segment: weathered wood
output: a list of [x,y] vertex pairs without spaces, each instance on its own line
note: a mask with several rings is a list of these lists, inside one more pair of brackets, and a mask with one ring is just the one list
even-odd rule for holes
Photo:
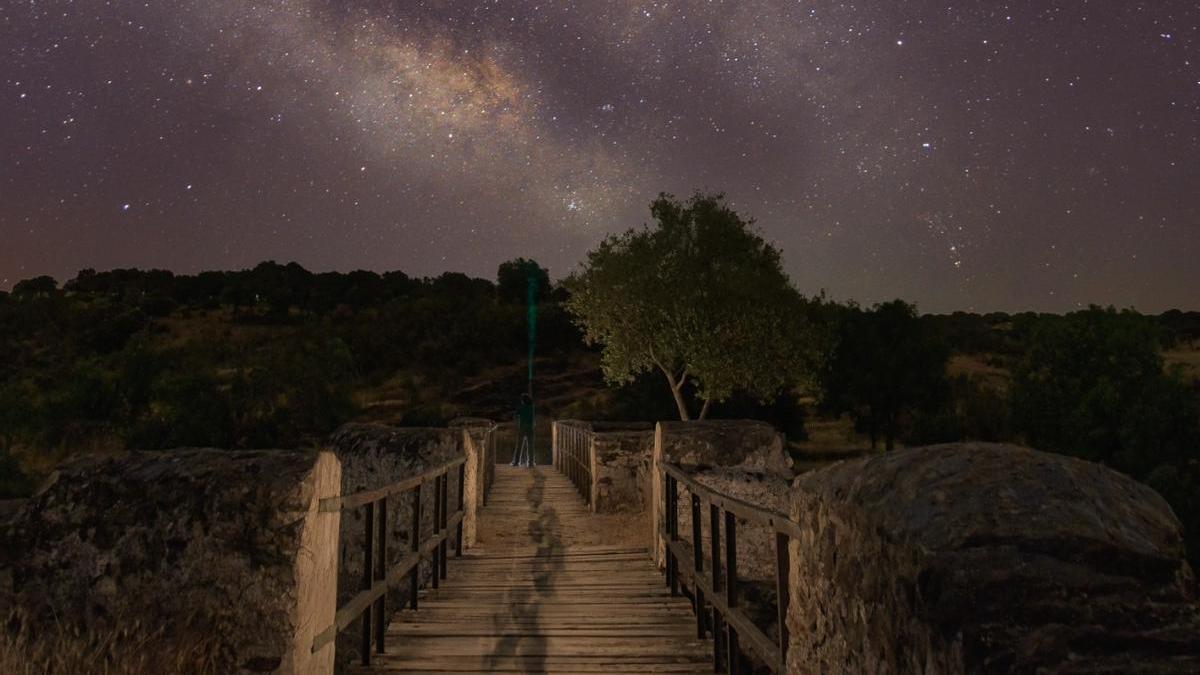
[[465,462],[465,457],[460,457],[411,477],[380,488],[319,500],[319,512],[333,512],[351,510],[393,494],[404,492],[424,483],[431,482],[444,473]]
[[[687,673],[711,672],[711,643],[698,639],[689,602],[665,589],[645,548],[624,546],[556,546],[543,543],[510,547],[476,547],[447,562],[450,573],[439,589],[420,592],[420,611],[404,610],[396,614],[387,632],[389,654],[376,656],[370,673],[426,672]],[[546,540],[558,542],[569,527],[586,527],[590,517],[581,492],[565,474],[549,471],[498,467],[493,491],[480,519],[513,518],[522,522],[551,511],[547,532],[538,533]],[[580,466],[569,461],[573,454],[560,447],[563,469],[579,472]],[[538,482],[538,502],[530,496],[535,477]],[[443,541],[454,534],[444,529],[440,536]],[[444,485],[438,496],[445,500]]]
[[[375,553],[373,544],[375,531],[374,520],[374,502],[369,502],[364,505],[364,535],[363,576],[360,589],[369,592],[376,582],[373,568]],[[362,642],[360,652],[362,665],[366,666],[370,664],[372,633],[371,627],[372,617],[371,604],[361,613],[361,622]],[[383,593],[378,597],[383,597]]]

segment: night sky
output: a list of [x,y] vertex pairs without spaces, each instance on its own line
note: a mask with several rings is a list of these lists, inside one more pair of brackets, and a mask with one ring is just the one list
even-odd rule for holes
[[659,192],[721,191],[783,250],[787,269],[799,289],[867,303],[900,296],[925,310],[1067,310],[1094,302],[1149,310],[1200,308],[1200,5],[1192,0],[869,1],[475,2],[383,0],[5,0],[0,12],[0,289],[40,273],[68,279],[80,268],[155,267],[187,272],[294,260],[313,270],[399,269],[418,276],[453,270],[491,278],[501,260],[530,256],[564,276],[602,236],[647,222],[649,201]]

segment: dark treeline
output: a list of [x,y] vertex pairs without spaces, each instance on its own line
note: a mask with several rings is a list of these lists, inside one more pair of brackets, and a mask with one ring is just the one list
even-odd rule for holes
[[[0,497],[29,492],[33,481],[69,453],[200,446],[236,448],[301,446],[318,442],[332,429],[360,412],[363,391],[383,392],[404,406],[404,424],[441,424],[453,413],[444,404],[468,379],[501,367],[514,372],[526,355],[526,295],[531,275],[539,288],[538,354],[597,363],[563,306],[567,291],[551,284],[547,272],[529,260],[502,264],[495,282],[455,273],[417,279],[400,272],[312,273],[295,264],[262,263],[252,270],[179,275],[157,270],[83,271],[61,286],[48,276],[21,281],[0,301]],[[804,313],[812,378],[766,402],[738,391],[714,405],[714,417],[757,417],[773,422],[794,439],[804,438],[805,415],[849,416],[862,433],[883,447],[965,440],[1012,441],[1105,463],[1155,486],[1187,522],[1194,552],[1200,537],[1193,513],[1200,513],[1200,431],[1197,424],[1200,383],[1164,362],[1164,349],[1193,349],[1200,338],[1200,313],[1172,311],[1156,316],[1098,308],[1064,315],[1021,313],[925,315],[900,300],[865,309],[816,297],[787,309]],[[675,406],[648,375],[620,388],[600,404],[573,411],[598,418],[671,418]]]
[[[1166,499],[1183,522],[1192,559],[1200,562],[1200,369],[1200,313],[1172,311],[1156,316],[1096,307],[1063,315],[1025,313],[1013,314],[918,316],[913,306],[896,300],[865,311],[853,306],[828,305],[821,308],[832,333],[824,366],[819,373],[819,401],[826,412],[850,414],[859,430],[891,447],[897,441],[917,445],[966,440],[1013,442],[1106,464],[1152,486]],[[1172,348],[1190,357],[1193,370],[1167,361],[1164,353]],[[969,367],[946,367],[955,355]]]
[[[11,454],[21,447],[25,465],[40,473],[69,452],[129,448],[154,449],[184,446],[249,447],[294,447],[316,441],[356,412],[355,392],[398,377],[397,389],[415,409],[411,420],[439,423],[437,399],[486,367],[516,362],[526,354],[525,291],[528,266],[519,261],[501,266],[499,284],[454,273],[419,280],[398,272],[312,273],[295,264],[264,263],[251,270],[178,275],[163,271],[118,270],[98,273],[87,269],[59,288],[49,276],[22,281],[0,300],[0,444],[2,494],[28,489],[14,470]],[[547,299],[539,318],[539,344],[544,353],[577,346],[579,336],[553,301],[545,271],[535,267]]]

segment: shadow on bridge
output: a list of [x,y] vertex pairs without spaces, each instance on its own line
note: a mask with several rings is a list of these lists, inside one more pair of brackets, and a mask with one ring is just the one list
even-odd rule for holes
[[[493,623],[496,634],[503,636],[485,662],[489,670],[499,669],[510,659],[516,660],[523,669],[530,672],[541,672],[546,670],[547,639],[541,629],[543,602],[555,593],[555,580],[564,567],[562,555],[564,551],[557,510],[546,502],[546,475],[539,466],[530,470],[533,480],[526,492],[531,517],[527,525],[528,534],[535,547],[535,553],[531,565],[531,586],[513,585],[506,595],[511,610],[504,616],[497,616]],[[521,575],[524,571],[513,569],[513,575]]]

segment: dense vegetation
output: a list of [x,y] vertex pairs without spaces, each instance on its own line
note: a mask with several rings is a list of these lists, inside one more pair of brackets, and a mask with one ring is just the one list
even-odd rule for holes
[[[525,306],[499,294],[492,282],[449,273],[433,279],[412,279],[402,273],[312,274],[299,266],[264,263],[252,270],[181,275],[158,271],[82,272],[61,289],[46,276],[20,283],[0,303],[0,429],[0,462],[9,467],[7,482],[14,483],[11,454],[21,454],[27,467],[37,471],[71,451],[185,446],[248,447],[293,447],[317,440],[356,412],[358,391],[382,385],[409,407],[413,420],[423,416],[440,423],[439,404],[445,393],[485,367],[518,361],[525,353]],[[549,298],[541,317],[541,344],[549,352],[579,343],[576,333]],[[20,485],[5,484],[4,492],[20,491]]]
[[[264,263],[249,271],[176,275],[162,271],[84,271],[61,287],[47,276],[20,282],[0,302],[0,497],[25,494],[39,477],[70,453],[205,445],[232,448],[302,446],[314,442],[384,398],[402,409],[401,424],[438,424],[474,408],[448,404],[468,382],[524,375],[528,281],[532,276],[539,295],[538,354],[552,356],[573,379],[581,367],[595,372],[603,364],[569,316],[570,284],[556,288],[536,262],[517,260],[500,267],[497,283],[453,273],[417,280],[399,272],[310,273],[297,265]],[[1017,442],[1106,463],[1154,486],[1184,519],[1193,553],[1200,550],[1200,382],[1197,369],[1164,363],[1164,353],[1195,355],[1200,339],[1200,313],[1173,311],[1154,317],[1096,307],[1066,315],[1010,314],[920,316],[912,305],[895,301],[867,308],[781,293],[788,305],[780,311],[798,343],[788,348],[805,362],[766,389],[750,387],[724,372],[718,388],[693,377],[677,391],[693,410],[712,398],[712,416],[767,418],[794,439],[803,439],[805,417],[846,415],[873,445],[920,444],[968,439]],[[653,368],[603,396],[588,396],[569,412],[599,418],[664,418],[678,414],[676,401]],[[739,351],[693,343],[683,345],[704,357]],[[579,385],[603,391],[598,374]]]

